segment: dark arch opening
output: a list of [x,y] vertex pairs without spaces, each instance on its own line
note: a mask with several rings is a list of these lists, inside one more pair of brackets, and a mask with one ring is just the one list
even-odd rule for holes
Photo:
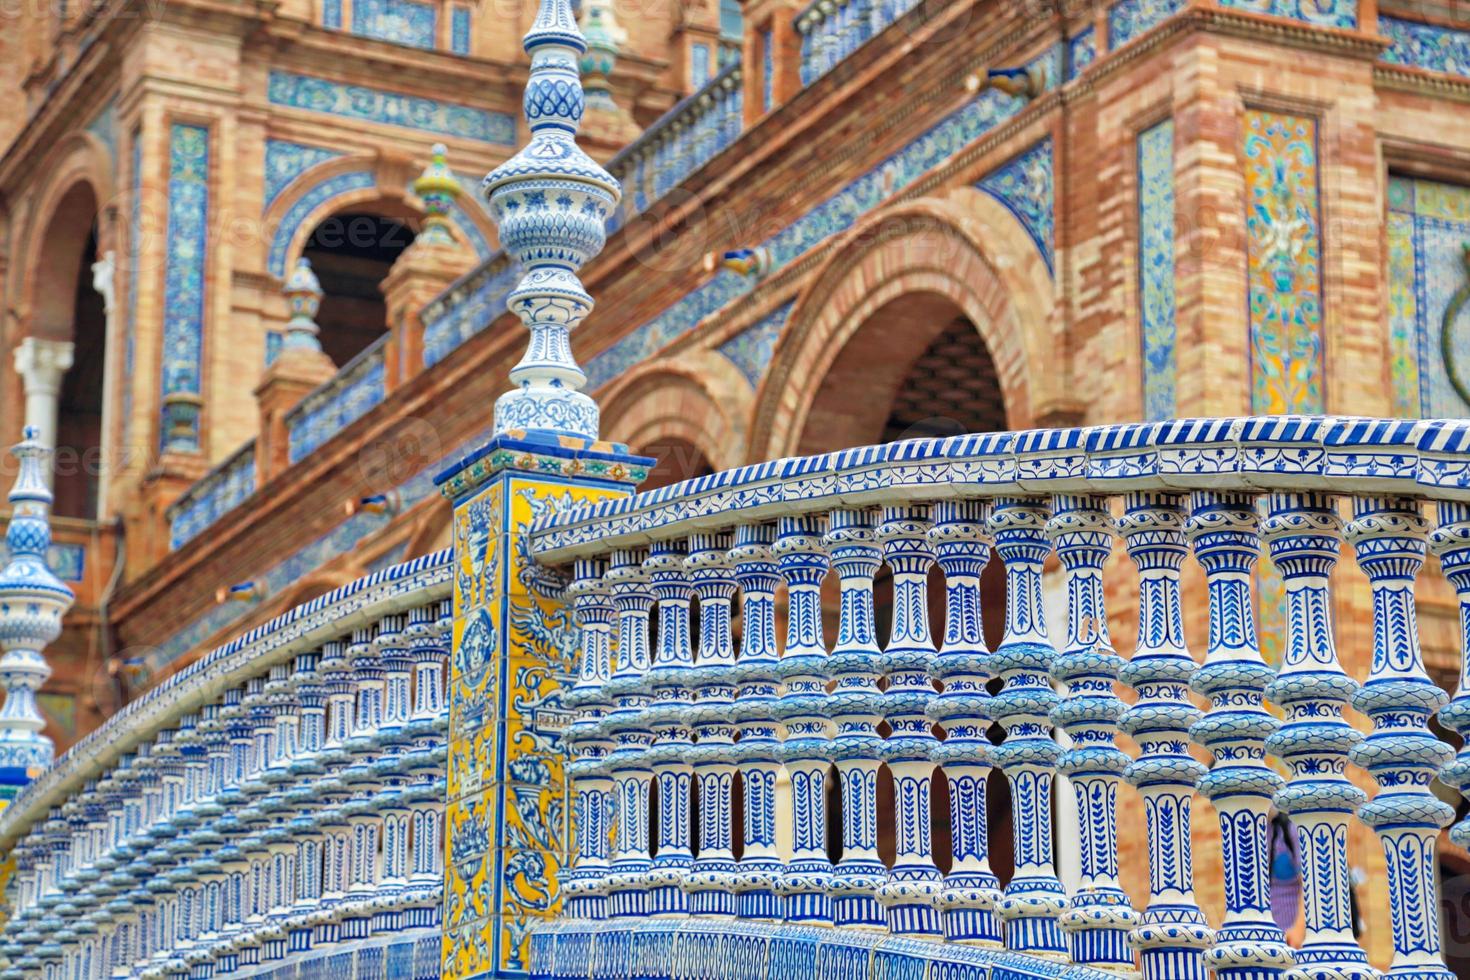
[[667,437],[636,448],[635,452],[639,455],[651,457],[656,461],[647,478],[639,487],[640,491],[655,489],[691,479],[712,474],[714,470],[710,462],[703,452],[688,441],[679,437]]
[[95,227],[88,232],[77,269],[73,297],[72,337],[74,346],[72,367],[64,374],[58,400],[56,455],[55,460],[54,511],[58,516],[97,519],[102,462],[103,404],[106,341],[106,317],[104,297],[93,288],[92,265],[98,256]]
[[354,211],[329,216],[314,229],[301,254],[310,260],[324,294],[317,320],[323,351],[340,367],[387,332],[387,309],[380,287],[394,263],[415,238],[412,211],[384,203],[376,212]]

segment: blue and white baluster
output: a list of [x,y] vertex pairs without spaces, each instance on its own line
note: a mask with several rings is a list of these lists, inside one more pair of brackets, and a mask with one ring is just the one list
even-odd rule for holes
[[739,740],[733,750],[744,793],[743,852],[735,882],[738,899],[737,913],[740,918],[761,921],[782,921],[782,902],[776,888],[784,869],[775,838],[776,784],[780,765],[780,729],[775,712],[779,690],[774,599],[782,581],[771,552],[776,536],[775,524],[748,524],[736,528],[734,544],[729,553],[741,591],[742,648],[732,676],[739,686],[731,716],[739,728]]
[[612,551],[606,576],[618,616],[619,634],[616,671],[604,689],[615,705],[602,724],[616,744],[608,760],[615,785],[617,818],[614,854],[609,870],[608,915],[616,919],[646,916],[648,909],[646,876],[652,864],[649,851],[650,822],[649,791],[653,776],[645,753],[653,740],[645,716],[651,700],[646,678],[650,669],[649,614],[655,600],[642,567],[643,553],[635,548]]
[[732,715],[736,691],[732,675],[736,661],[730,620],[737,585],[728,551],[732,541],[729,531],[690,535],[686,567],[699,603],[700,637],[697,666],[690,679],[696,700],[686,713],[686,721],[693,726],[698,745],[687,752],[699,791],[699,854],[685,880],[691,914],[733,917],[738,909],[735,888],[736,867],[732,846],[732,822],[735,726]]
[[337,942],[340,937],[340,910],[346,899],[352,855],[351,830],[343,809],[352,798],[352,791],[341,776],[353,758],[348,746],[355,728],[356,697],[352,663],[347,657],[347,644],[341,640],[324,641],[320,666],[327,693],[326,739],[318,756],[327,771],[317,783],[321,804],[315,821],[323,836],[323,876],[320,908],[311,918],[313,946]]
[[692,704],[689,682],[693,664],[691,626],[692,591],[684,564],[685,550],[683,541],[654,542],[643,565],[658,605],[658,648],[648,682],[655,698],[646,715],[655,740],[645,756],[652,769],[658,789],[659,815],[658,849],[649,873],[649,914],[657,916],[688,914],[688,901],[681,884],[693,861],[690,832],[693,785],[693,771],[686,756],[693,744],[685,713]]
[[1141,754],[1125,768],[1124,777],[1143,795],[1150,860],[1150,900],[1138,926],[1130,933],[1130,944],[1140,951],[1144,980],[1206,980],[1203,952],[1213,943],[1213,935],[1194,897],[1190,819],[1192,795],[1206,768],[1189,754],[1188,730],[1203,714],[1188,698],[1188,685],[1197,668],[1184,643],[1179,577],[1186,555],[1185,516],[1180,495],[1150,491],[1129,492],[1119,527],[1129,555],[1139,570],[1139,630],[1134,656],[1120,672],[1120,679],[1137,691],[1137,699],[1120,718],[1120,727],[1138,742]]
[[792,835],[791,858],[777,888],[785,900],[785,920],[790,923],[832,924],[831,894],[832,866],[826,852],[827,811],[826,794],[831,749],[827,716],[826,671],[821,610],[821,584],[827,569],[820,516],[806,515],[779,517],[777,538],[772,550],[788,589],[788,623],[786,647],[777,670],[786,688],[774,710],[785,726],[786,736],[779,751],[792,783]]
[[615,613],[605,582],[606,560],[594,557],[576,560],[573,579],[567,589],[580,629],[580,660],[577,680],[562,701],[565,707],[578,713],[563,735],[572,757],[568,767],[575,803],[576,859],[574,867],[561,879],[568,917],[595,920],[607,918],[606,877],[608,873],[613,782],[607,768],[607,756],[613,744],[602,730],[601,721],[613,705],[602,688],[611,678],[612,623]]
[[1119,881],[1117,787],[1130,758],[1116,746],[1117,723],[1126,706],[1112,689],[1124,661],[1114,650],[1108,629],[1102,572],[1112,550],[1114,528],[1106,498],[1062,493],[1053,498],[1053,514],[1046,526],[1066,576],[1068,607],[1068,639],[1051,669],[1052,677],[1065,686],[1065,695],[1049,717],[1071,737],[1071,745],[1058,761],[1058,768],[1069,777],[1075,795],[1080,827],[1080,885],[1060,920],[1074,962],[1127,975],[1134,972],[1134,959],[1126,938],[1139,919]]
[[1452,822],[1454,810],[1432,794],[1428,785],[1454,753],[1427,728],[1430,716],[1448,703],[1447,695],[1427,677],[1420,651],[1414,592],[1415,579],[1425,557],[1426,523],[1414,499],[1391,496],[1357,496],[1346,532],[1373,592],[1374,653],[1368,679],[1352,698],[1352,705],[1372,720],[1375,730],[1351,750],[1350,760],[1368,771],[1379,782],[1380,792],[1360,809],[1359,817],[1380,836],[1387,861],[1394,955],[1387,977],[1417,980],[1445,980],[1454,975],[1444,966],[1437,885],[1437,844],[1440,829]]
[[414,739],[405,766],[415,779],[408,796],[411,808],[409,895],[405,897],[405,926],[410,929],[440,926],[443,895],[443,819],[447,782],[447,744],[448,708],[444,693],[444,679],[453,619],[453,600],[448,598],[411,609],[406,630],[414,661],[414,706],[406,730]]
[[888,680],[882,706],[892,732],[882,745],[882,754],[893,776],[896,808],[896,859],[877,895],[886,912],[890,932],[899,935],[937,937],[942,934],[936,900],[943,886],[942,875],[934,864],[931,828],[931,794],[935,768],[931,756],[936,743],[926,711],[935,693],[929,673],[936,651],[929,627],[927,581],[934,554],[927,536],[931,526],[926,505],[884,506],[877,533],[892,574],[894,594],[891,634],[881,661]]
[[987,781],[991,768],[991,747],[987,734],[990,723],[989,654],[983,635],[981,574],[990,559],[989,502],[982,500],[936,501],[929,537],[946,580],[946,612],[943,644],[931,667],[931,675],[945,687],[929,704],[928,716],[944,728],[947,738],[933,747],[930,757],[942,767],[949,784],[951,837],[953,864],[937,900],[946,939],[999,949],[1003,944],[1001,926],[994,910],[1000,899],[1000,882],[989,867]]
[[1359,686],[1342,670],[1335,647],[1329,586],[1331,571],[1338,562],[1342,540],[1342,524],[1332,496],[1319,493],[1280,492],[1269,494],[1262,531],[1285,587],[1286,641],[1282,668],[1266,688],[1267,697],[1285,711],[1285,722],[1267,741],[1267,749],[1293,769],[1289,783],[1276,793],[1274,803],[1295,825],[1302,868],[1305,932],[1302,947],[1294,953],[1296,967],[1286,973],[1291,980],[1374,980],[1377,976],[1353,935],[1347,846],[1349,821],[1367,797],[1344,776],[1350,750],[1363,736],[1343,719],[1342,710]]
[[1265,742],[1279,724],[1263,707],[1263,691],[1275,673],[1261,658],[1251,599],[1252,573],[1260,551],[1259,520],[1252,494],[1197,491],[1192,494],[1187,530],[1197,559],[1204,571],[1209,598],[1210,636],[1204,665],[1193,676],[1191,689],[1212,699],[1210,712],[1190,728],[1192,739],[1212,752],[1216,763],[1197,785],[1218,811],[1222,839],[1226,911],[1213,948],[1205,953],[1205,961],[1219,980],[1271,980],[1292,965],[1292,954],[1271,914],[1269,855],[1269,808],[1284,780],[1265,765]]
[[1049,713],[1060,700],[1051,687],[1049,671],[1057,654],[1048,637],[1043,606],[1041,572],[1050,547],[1045,530],[1049,515],[1045,504],[1034,498],[1002,497],[996,499],[988,522],[1007,573],[1006,622],[1005,637],[990,658],[991,669],[1004,679],[1004,689],[991,702],[992,716],[1007,728],[1004,742],[990,751],[993,762],[1004,770],[1013,798],[1015,872],[997,909],[1006,926],[1007,949],[1055,959],[1065,958],[1067,948],[1057,919],[1067,901],[1054,867],[1052,796],[1054,771],[1062,751],[1051,735]]
[[[1444,573],[1456,591],[1460,607],[1462,667],[1455,697],[1438,713],[1440,722],[1458,733],[1463,740],[1458,756],[1442,768],[1439,779],[1466,795],[1470,795],[1470,504],[1459,501],[1442,501],[1437,504],[1438,527],[1430,534],[1430,545],[1439,558]],[[1470,846],[1470,816],[1455,825],[1450,832],[1451,841],[1463,847]]]
[[312,930],[307,920],[320,903],[322,892],[322,867],[325,836],[318,824],[316,815],[321,803],[316,782],[326,769],[319,756],[325,743],[327,687],[320,671],[321,651],[312,649],[297,656],[289,679],[299,707],[297,752],[287,766],[294,783],[283,798],[294,810],[290,825],[296,850],[294,900],[289,911],[292,922],[288,935],[288,952],[294,955],[310,951]]
[[828,696],[828,713],[835,725],[831,751],[838,773],[842,803],[843,852],[832,879],[834,925],[887,929],[887,918],[876,897],[878,889],[887,881],[888,870],[877,852],[877,784],[882,761],[882,740],[876,729],[883,716],[885,698],[877,685],[883,673],[882,652],[877,644],[874,619],[873,580],[882,563],[882,548],[877,542],[873,511],[865,509],[841,509],[830,512],[825,540],[840,587],[839,623],[836,642],[826,666],[835,686]]
[[348,883],[341,925],[341,938],[345,941],[367,939],[371,933],[373,913],[372,904],[378,893],[380,881],[380,843],[382,836],[382,822],[371,802],[381,783],[373,765],[379,757],[386,682],[381,655],[376,643],[377,624],[354,629],[347,653],[354,667],[357,699],[354,730],[346,746],[354,758],[340,776],[353,795],[353,801],[344,807],[351,840]]

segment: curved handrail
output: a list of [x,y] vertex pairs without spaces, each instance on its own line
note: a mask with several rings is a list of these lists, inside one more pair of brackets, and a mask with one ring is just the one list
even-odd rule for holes
[[168,723],[222,695],[225,690],[336,635],[401,609],[449,596],[452,588],[452,549],[445,549],[375,572],[300,605],[222,645],[130,703],[70,748],[58,761],[24,789],[0,816],[0,853],[9,849],[22,834],[86,782],[116,762],[120,756],[159,733]]
[[1333,489],[1362,488],[1430,499],[1470,499],[1470,421],[1381,419],[1325,416],[1259,416],[991,433],[906,441],[772,461],[725,471],[627,497],[571,508],[541,520],[532,530],[532,550],[542,562],[561,563],[576,557],[787,514],[826,511],[839,498],[846,507],[900,496],[929,499],[1070,491],[1112,493],[1130,490],[1309,488]]

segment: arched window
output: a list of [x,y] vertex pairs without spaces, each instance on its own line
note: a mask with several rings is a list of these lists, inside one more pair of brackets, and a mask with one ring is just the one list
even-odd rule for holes
[[415,234],[405,214],[387,213],[355,211],[330,216],[314,229],[303,251],[319,281],[324,294],[317,320],[322,349],[340,367],[383,335],[388,330],[386,305],[380,287],[395,261],[414,240]]

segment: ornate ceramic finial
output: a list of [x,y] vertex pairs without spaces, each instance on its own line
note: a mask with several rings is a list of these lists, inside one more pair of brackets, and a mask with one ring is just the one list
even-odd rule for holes
[[592,109],[616,111],[617,107],[612,98],[610,79],[621,45],[626,39],[626,31],[617,23],[614,8],[610,0],[586,0],[583,9],[581,28],[585,34],[587,49],[580,59],[580,69],[585,81],[587,106]]
[[[13,510],[5,538],[10,558],[0,573],[0,664],[0,685],[6,696],[0,711],[0,773],[4,770],[30,770],[48,765],[53,759],[53,743],[40,733],[46,724],[37,707],[35,692],[51,674],[41,651],[61,634],[61,617],[73,602],[73,592],[53,574],[46,562],[50,544],[49,512],[52,499],[43,467],[51,452],[39,442],[37,428],[27,425],[23,441],[11,450],[20,463],[18,478],[8,497]],[[2,773],[0,783],[10,782]]]
[[606,221],[620,198],[619,183],[580,149],[574,140],[584,107],[577,60],[587,46],[574,21],[569,0],[542,0],[537,18],[523,43],[532,60],[523,109],[532,133],[527,147],[486,176],[482,189],[500,226],[501,245],[528,270],[506,302],[531,331],[528,353],[509,373],[516,388],[496,400],[494,434],[516,433],[549,438],[566,435],[596,440],[600,423],[596,403],[580,391],[587,378],[572,356],[569,336],[594,305],[575,273],[605,245]]
[[423,230],[418,240],[443,245],[453,245],[454,240],[449,229],[448,212],[461,191],[460,184],[446,163],[447,149],[443,143],[436,143],[432,148],[431,161],[420,176],[413,182],[413,191],[424,201],[426,213]]
[[323,292],[307,258],[302,256],[288,279],[283,290],[289,301],[291,315],[283,341],[283,348],[321,351],[318,335],[320,330],[314,320],[320,308]]

